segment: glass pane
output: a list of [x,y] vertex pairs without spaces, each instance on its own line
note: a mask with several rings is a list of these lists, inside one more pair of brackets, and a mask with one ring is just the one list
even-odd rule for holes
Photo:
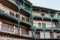
[[2,30],[8,32],[14,32],[14,27],[8,24],[3,23],[1,29]]
[[50,38],[50,33],[49,32],[45,32],[45,38]]

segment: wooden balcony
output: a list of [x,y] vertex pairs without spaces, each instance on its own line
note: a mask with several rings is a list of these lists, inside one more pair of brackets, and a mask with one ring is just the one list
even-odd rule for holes
[[31,37],[32,39],[32,31],[25,29],[20,28],[20,36]]

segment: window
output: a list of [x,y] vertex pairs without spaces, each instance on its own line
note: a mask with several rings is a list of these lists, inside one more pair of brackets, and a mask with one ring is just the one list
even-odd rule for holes
[[41,27],[41,23],[38,23],[38,26]]
[[[50,38],[53,38],[52,35],[53,35],[51,31],[50,33]],[[54,39],[55,37],[56,39],[56,34],[54,33]]]
[[17,13],[16,15],[17,19],[19,16]]
[[25,21],[25,18],[23,16],[22,19],[23,20]]
[[15,26],[15,34],[18,34],[18,28],[19,27]]
[[27,29],[22,29],[21,34],[24,35],[29,35],[29,30]]
[[40,32],[40,38],[44,38],[44,32]]
[[14,16],[14,13],[12,12],[10,12],[10,15]]
[[57,37],[57,39],[60,39],[60,33],[58,33],[60,32],[56,33]]
[[14,27],[10,25],[8,25],[8,31],[10,32],[14,32]]
[[14,32],[14,27],[8,24],[4,23],[3,22],[1,29],[2,30],[8,32]]
[[60,14],[58,14],[59,20],[60,18]]
[[41,24],[43,25],[41,26],[46,27],[46,24],[44,23]]
[[41,15],[44,16],[45,16],[44,12],[42,12]]
[[3,31],[7,31],[7,27],[6,29],[7,25],[3,23],[1,28]]
[[45,38],[50,38],[50,32],[45,32]]
[[42,14],[40,15],[44,16],[46,15]]
[[39,38],[40,38],[40,32],[36,32],[36,37]]
[[22,6],[23,4],[23,0],[18,0],[17,4],[19,2]]
[[56,37],[60,39],[60,35],[59,35]]
[[20,0],[20,4],[23,5],[23,0]]
[[25,29],[26,35],[29,35],[29,30],[27,29]]
[[26,21],[29,22],[29,18],[26,18]]
[[25,9],[30,10],[30,7],[26,2],[24,6],[25,6]]
[[54,15],[51,15],[51,17],[54,17]]

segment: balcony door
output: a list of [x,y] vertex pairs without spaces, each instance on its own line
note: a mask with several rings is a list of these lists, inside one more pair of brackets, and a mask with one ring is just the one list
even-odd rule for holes
[[21,30],[21,34],[24,36],[25,35],[29,35],[29,30],[27,29],[22,28]]
[[46,28],[46,24],[44,23],[42,23],[42,27],[45,28]]
[[38,23],[38,27],[41,28],[41,23]]
[[9,33],[13,33],[14,31],[14,27],[13,26],[6,23],[2,23],[2,25],[1,30]]
[[40,32],[36,32],[36,38],[40,38]]

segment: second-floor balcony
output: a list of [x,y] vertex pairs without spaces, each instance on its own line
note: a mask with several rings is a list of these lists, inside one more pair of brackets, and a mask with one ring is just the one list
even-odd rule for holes
[[44,29],[49,30],[54,29],[55,30],[59,30],[60,27],[58,25],[46,24],[47,25],[43,25],[37,26],[39,25],[34,26],[34,28],[39,29]]

